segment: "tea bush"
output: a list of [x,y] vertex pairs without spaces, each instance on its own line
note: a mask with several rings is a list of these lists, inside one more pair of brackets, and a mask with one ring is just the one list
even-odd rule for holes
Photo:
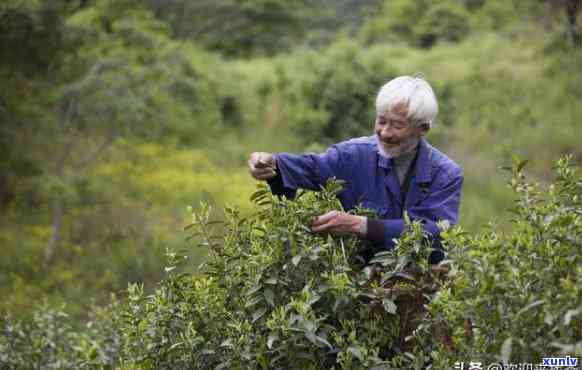
[[[519,196],[513,207],[513,230],[506,232],[491,230],[481,235],[469,235],[459,228],[443,229],[442,235],[450,257],[438,266],[428,265],[429,246],[420,224],[412,222],[393,250],[370,253],[372,247],[352,236],[326,236],[310,233],[311,218],[341,206],[335,196],[342,190],[339,183],[331,181],[322,192],[300,192],[294,201],[273,196],[264,184],[251,197],[258,210],[245,218],[236,208],[227,208],[224,222],[210,221],[211,209],[204,205],[187,228],[193,245],[210,249],[209,257],[200,267],[200,275],[187,274],[189,250],[167,252],[166,276],[149,295],[139,283],[129,285],[127,302],[94,310],[85,328],[73,328],[62,310],[42,309],[29,320],[18,321],[5,317],[0,322],[0,368],[206,369],[243,368],[303,368],[445,369],[457,362],[540,362],[541,357],[556,355],[582,356],[582,308],[580,246],[582,232],[581,179],[569,158],[563,158],[556,165],[557,180],[545,191],[524,179],[522,162],[515,161],[510,184]],[[374,217],[368,210],[358,208],[353,212]]]
[[[429,251],[420,224],[411,224],[410,233],[398,242],[396,252],[380,252],[369,264],[360,256],[366,247],[354,236],[338,237],[315,235],[308,228],[313,217],[341,206],[335,196],[342,189],[339,183],[330,183],[325,191],[300,193],[295,201],[274,197],[264,185],[251,198],[260,207],[255,215],[244,218],[235,208],[227,208],[223,235],[216,235],[215,222],[209,221],[210,210],[207,206],[194,216],[190,228],[195,245],[210,249],[210,256],[201,268],[202,275],[196,276],[185,272],[188,253],[167,252],[166,277],[152,294],[145,294],[142,284],[130,284],[127,304],[95,311],[84,329],[73,328],[62,310],[42,309],[29,321],[13,321],[6,317],[0,327],[0,367],[5,368],[75,368],[82,367],[140,369],[275,368],[383,368],[399,361],[399,357],[410,344],[409,339],[422,306],[439,285],[427,263]],[[373,216],[369,211],[358,209],[357,213]]]
[[[122,328],[127,346],[123,363],[130,368],[327,368],[334,366],[344,368],[379,367],[388,366],[404,349],[415,313],[425,300],[423,293],[433,292],[435,283],[427,263],[428,252],[420,225],[411,226],[411,233],[397,244],[400,257],[390,251],[378,254],[366,268],[360,254],[365,246],[354,236],[335,237],[312,234],[308,227],[313,217],[342,206],[334,196],[342,189],[338,183],[329,183],[326,191],[319,193],[301,193],[296,201],[275,198],[264,185],[251,197],[261,209],[253,217],[241,218],[238,211],[231,208],[226,210],[225,236],[212,235],[208,207],[195,216],[191,228],[198,245],[210,247],[210,257],[203,265],[204,276],[196,277],[175,271],[184,256],[170,252],[169,276],[152,295],[144,296],[140,286],[130,286],[129,305]],[[371,214],[359,208],[358,213]]]
[[[417,359],[434,361],[432,369],[450,368],[455,361],[468,362],[475,360],[490,363],[500,361],[507,363],[525,362],[540,363],[542,357],[556,355],[582,355],[582,266],[580,251],[582,239],[582,179],[572,166],[571,157],[564,157],[556,163],[556,181],[545,190],[525,180],[522,163],[517,161],[512,169],[513,176],[509,184],[519,196],[512,209],[514,216],[512,230],[506,233],[490,230],[481,235],[471,236],[458,230],[446,232],[445,237],[449,252],[451,269],[448,281],[428,307],[426,319],[415,335],[423,345],[418,347]],[[425,334],[438,328],[446,328],[446,340],[438,344]]]
[[113,295],[110,304],[105,307],[94,307],[89,314],[84,329],[73,327],[73,321],[63,308],[54,308],[44,305],[40,308],[28,319],[13,320],[10,316],[0,318],[0,369],[67,369],[88,368],[115,369],[120,355],[121,345],[120,319],[121,305]]

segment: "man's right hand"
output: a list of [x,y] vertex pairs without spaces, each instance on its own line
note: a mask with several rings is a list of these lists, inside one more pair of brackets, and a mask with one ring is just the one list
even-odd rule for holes
[[267,180],[276,176],[276,161],[275,157],[272,153],[262,152],[254,152],[250,154],[248,163],[249,167],[249,171],[252,177],[258,180]]

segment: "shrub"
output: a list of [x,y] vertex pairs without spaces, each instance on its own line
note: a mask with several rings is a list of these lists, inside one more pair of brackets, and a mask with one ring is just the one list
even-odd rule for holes
[[363,40],[369,43],[392,41],[400,42],[404,41],[412,46],[427,48],[432,47],[437,41],[461,41],[470,31],[470,14],[460,2],[453,0],[447,0],[429,1],[423,0],[411,2],[404,0],[385,1],[379,15],[366,23],[361,31],[360,36]]
[[[450,256],[441,266],[429,266],[427,260],[430,251],[420,223],[409,223],[408,231],[398,240],[395,250],[376,253],[369,262],[362,256],[369,247],[352,236],[335,237],[312,234],[308,227],[312,218],[326,211],[341,208],[336,196],[342,185],[331,181],[323,192],[300,192],[296,201],[276,198],[264,184],[251,197],[259,208],[255,214],[243,218],[235,208],[227,208],[222,236],[209,220],[210,209],[204,206],[188,227],[195,245],[209,248],[210,255],[197,276],[183,272],[187,254],[168,251],[167,275],[152,294],[144,294],[143,285],[130,284],[127,304],[97,311],[83,331],[73,329],[62,312],[43,308],[31,320],[14,322],[6,317],[0,323],[0,368],[80,367],[134,369],[279,368],[376,368],[445,369],[457,362],[539,362],[544,355],[582,355],[582,301],[579,244],[582,233],[581,180],[568,157],[557,162],[557,180],[544,192],[524,179],[522,162],[516,160],[510,185],[520,195],[514,206],[514,229],[506,233],[492,230],[473,237],[456,228],[442,231]],[[355,209],[356,213],[374,217],[365,209]]]
[[[449,250],[451,269],[448,282],[429,305],[427,318],[416,334],[423,346],[417,347],[417,357],[431,358],[435,369],[449,368],[454,361],[517,362],[541,363],[541,358],[555,354],[580,356],[582,352],[582,265],[580,255],[580,247],[582,232],[582,181],[570,162],[571,158],[565,157],[557,162],[555,183],[543,192],[537,185],[527,182],[523,174],[523,163],[518,160],[512,168],[513,176],[509,184],[519,196],[512,210],[515,216],[512,230],[506,233],[490,230],[482,235],[470,236],[458,230],[444,233]],[[446,345],[432,342],[426,331],[438,328],[448,327],[449,340]]]
[[67,314],[62,308],[56,309],[45,305],[37,310],[29,319],[14,320],[9,316],[0,318],[0,369],[48,369],[103,368],[114,369],[121,349],[121,338],[118,328],[120,323],[118,315],[121,311],[118,301],[113,297],[110,305],[106,307],[94,307],[90,313],[84,331],[73,327],[72,322]]
[[330,183],[326,191],[319,193],[301,193],[295,202],[272,196],[264,186],[254,193],[253,199],[261,208],[254,216],[242,219],[236,209],[226,209],[225,236],[211,235],[208,208],[195,217],[191,227],[198,244],[210,248],[210,256],[203,268],[205,276],[197,277],[177,272],[177,262],[184,259],[178,254],[170,253],[169,275],[152,296],[144,296],[140,286],[130,286],[130,304],[123,329],[127,345],[123,363],[131,368],[327,368],[334,366],[344,368],[386,366],[402,352],[412,328],[412,322],[425,300],[423,293],[433,292],[436,282],[427,264],[428,252],[420,225],[412,225],[410,236],[402,238],[397,247],[398,255],[392,252],[381,252],[366,268],[359,254],[364,246],[354,237],[328,237],[312,234],[308,227],[312,218],[329,210],[342,208],[335,196],[342,189],[337,183]]

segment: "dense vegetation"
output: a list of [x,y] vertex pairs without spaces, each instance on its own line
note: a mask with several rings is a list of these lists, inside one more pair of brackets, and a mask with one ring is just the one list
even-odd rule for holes
[[[450,246],[454,275],[433,302],[421,332],[443,322],[450,323],[452,344],[437,348],[436,364],[455,359],[532,358],[543,353],[576,353],[572,340],[580,341],[579,240],[579,184],[562,162],[556,184],[547,191],[547,204],[538,207],[537,195],[516,176],[515,188],[522,193],[516,222],[507,211],[513,197],[499,166],[509,165],[514,155],[530,160],[525,169],[534,180],[548,187],[556,159],[571,153],[571,164],[579,164],[582,108],[581,42],[576,19],[580,1],[510,0],[369,1],[348,0],[284,1],[280,0],[148,1],[126,0],[4,0],[0,5],[0,190],[0,289],[3,338],[0,365],[51,362],[57,367],[121,363],[127,367],[145,365],[147,344],[130,349],[132,335],[126,314],[162,331],[147,312],[158,308],[144,297],[170,284],[195,284],[184,288],[185,299],[204,299],[203,289],[225,299],[218,277],[196,267],[208,257],[209,247],[189,249],[189,262],[180,271],[197,276],[164,274],[163,251],[183,248],[187,207],[204,201],[220,209],[226,204],[237,205],[239,220],[263,223],[249,197],[255,187],[244,169],[249,151],[317,151],[338,140],[371,132],[374,95],[381,84],[394,76],[422,71],[434,86],[442,109],[429,140],[464,166],[465,179],[460,224],[469,235],[452,232]],[[331,346],[352,356],[320,357],[327,345],[312,348],[314,358],[346,364],[390,358],[398,360],[396,341],[388,332],[383,343],[362,343],[365,353],[326,337]],[[252,341],[273,329],[257,325],[243,326],[244,316],[238,316],[248,345],[264,354],[273,349]],[[253,316],[241,303],[214,301],[227,315],[216,319],[216,326],[238,312]],[[209,361],[241,361],[228,346],[203,355]],[[167,366],[189,360],[168,354],[151,359]],[[143,296],[135,301],[136,313],[128,311],[126,290],[129,282],[134,299],[143,288]],[[417,365],[432,355],[407,346]],[[212,212],[211,219],[229,223],[235,215]],[[348,285],[357,283],[360,270],[348,263],[353,272]],[[488,280],[497,274],[508,284],[499,287]],[[310,338],[296,336],[287,342],[297,346]],[[302,285],[287,296],[301,299]],[[464,330],[468,319],[479,330]],[[345,265],[335,263],[325,267],[332,271]],[[328,316],[327,306],[313,314]],[[151,345],[165,337],[152,334]],[[548,334],[535,341],[532,332]],[[218,224],[211,226],[219,234],[225,230]],[[170,347],[181,340],[167,338]],[[266,249],[263,258],[273,257]]]
[[[430,244],[419,223],[412,223],[393,251],[378,252],[370,259],[366,252],[370,248],[354,237],[328,237],[311,233],[308,227],[314,216],[342,207],[335,197],[342,185],[331,181],[323,192],[300,193],[295,201],[273,196],[264,184],[251,197],[258,209],[246,218],[235,208],[227,208],[222,236],[212,226],[209,206],[203,206],[187,227],[195,247],[209,247],[210,253],[199,277],[187,272],[188,251],[167,251],[166,275],[152,294],[146,294],[141,284],[129,284],[127,303],[113,302],[107,309],[97,308],[83,330],[72,329],[65,313],[47,308],[37,311],[31,320],[16,321],[7,318],[0,322],[0,365],[7,368],[65,368],[90,367],[135,369],[282,368],[290,369],[363,368],[387,369],[391,368],[438,369],[451,368],[454,362],[478,360],[482,363],[537,361],[548,354],[582,355],[582,267],[578,251],[582,229],[582,178],[567,157],[557,162],[556,179],[543,196],[537,185],[527,182],[522,172],[523,163],[515,163],[510,183],[519,196],[514,205],[513,229],[506,233],[492,231],[476,236],[442,225],[443,237],[451,256],[440,267],[429,265]],[[373,217],[367,210],[358,208],[355,212]]]

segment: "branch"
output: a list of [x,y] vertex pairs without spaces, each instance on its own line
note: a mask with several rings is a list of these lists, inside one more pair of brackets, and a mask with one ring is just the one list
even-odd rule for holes
[[[71,130],[72,132],[70,140],[66,142],[63,151],[60,156],[57,160],[55,166],[55,171],[58,176],[62,176],[65,162],[70,155],[75,145],[76,141],[75,139],[77,136],[75,131]],[[73,114],[73,104],[71,100],[67,105],[64,115],[63,119],[58,121],[61,129],[64,130],[68,122],[70,122]]]
[[77,162],[74,166],[75,171],[79,172],[86,168],[90,164],[96,160],[102,153],[112,145],[115,140],[119,135],[118,131],[114,127],[109,133],[109,134],[101,144],[94,151],[83,158]]

